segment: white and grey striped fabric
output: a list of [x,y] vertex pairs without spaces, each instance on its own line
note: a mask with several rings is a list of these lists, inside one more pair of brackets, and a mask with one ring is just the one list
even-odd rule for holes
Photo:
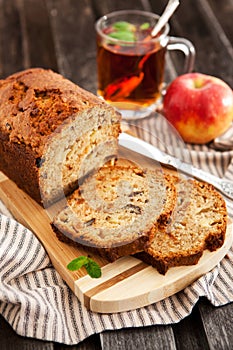
[[[229,252],[219,265],[181,292],[166,299],[144,308],[122,313],[107,315],[98,314],[87,311],[81,304],[53,267],[46,252],[34,234],[8,216],[0,214],[0,312],[18,334],[25,336],[51,341],[61,342],[69,345],[76,344],[92,334],[105,330],[144,326],[158,324],[168,324],[178,322],[192,312],[193,307],[200,297],[204,296],[216,307],[233,301],[233,248]],[[216,175],[224,176],[229,179],[233,179],[233,151],[223,152],[217,152],[206,146],[184,146],[181,153],[180,144],[169,129],[162,118],[156,118],[142,122],[134,127],[140,136],[162,148],[166,144],[166,150],[191,162],[195,165]],[[229,215],[233,217],[233,202],[227,201]],[[4,207],[0,206],[4,212],[8,214]]]

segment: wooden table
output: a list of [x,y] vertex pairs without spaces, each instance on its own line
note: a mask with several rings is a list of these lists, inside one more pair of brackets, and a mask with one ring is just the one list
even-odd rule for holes
[[[95,0],[0,0],[0,77],[3,78],[12,73],[26,68],[38,66],[52,69],[59,72],[84,88],[96,93],[96,67],[95,63],[96,51],[94,29],[94,23],[97,18],[104,14],[114,10],[132,8],[161,13],[166,3],[166,0]],[[143,328],[108,331],[98,335],[92,336],[77,346],[68,346],[19,337],[0,316],[0,350],[11,349],[34,349],[115,349],[186,349],[232,349],[233,339],[232,325],[233,315],[233,304],[229,304],[223,307],[215,308],[205,300],[200,300],[189,317],[177,324],[166,326],[154,326]],[[171,21],[171,34],[179,36],[184,36],[193,42],[197,51],[195,70],[220,77],[233,87],[233,28],[232,24],[233,12],[233,0],[183,0]],[[182,71],[182,59],[175,54],[166,74],[172,79]]]

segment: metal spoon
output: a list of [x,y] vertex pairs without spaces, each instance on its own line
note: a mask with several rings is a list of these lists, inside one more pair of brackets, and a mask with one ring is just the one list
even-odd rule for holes
[[167,5],[163,13],[154,27],[151,33],[151,37],[155,37],[168,21],[178,6],[179,4],[179,0],[170,0]]

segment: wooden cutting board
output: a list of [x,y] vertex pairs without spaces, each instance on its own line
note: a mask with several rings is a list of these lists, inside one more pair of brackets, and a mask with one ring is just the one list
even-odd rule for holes
[[[111,264],[104,259],[98,256],[91,256],[102,268],[102,277],[97,279],[92,279],[83,268],[74,272],[69,271],[66,267],[69,262],[80,255],[87,255],[85,249],[73,247],[59,241],[50,226],[51,218],[51,212],[44,209],[21,190],[11,181],[0,172],[0,198],[9,210],[18,221],[34,232],[45,248],[55,268],[77,296],[82,303],[89,309],[96,312],[105,313],[111,313],[125,311],[148,305],[165,298],[181,290],[190,284],[202,275],[209,271],[221,261],[228,251],[232,244],[233,231],[232,224],[229,220],[225,242],[223,246],[215,252],[205,251],[202,257],[197,265],[171,268],[164,276],[160,274],[152,267],[131,256],[124,257]],[[144,157],[140,161],[140,163],[149,167],[155,167],[154,162]],[[127,157],[132,160],[133,155],[127,151]],[[139,161],[139,157],[137,154],[137,164]]]

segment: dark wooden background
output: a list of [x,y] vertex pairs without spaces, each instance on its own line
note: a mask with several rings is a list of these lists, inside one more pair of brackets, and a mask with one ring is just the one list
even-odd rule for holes
[[[160,14],[165,6],[166,0],[95,0],[0,0],[0,77],[4,77],[16,71],[31,67],[39,66],[52,69],[59,72],[88,90],[96,92],[96,77],[95,62],[96,52],[94,26],[95,20],[104,14],[114,10],[129,8],[142,9]],[[185,37],[192,41],[196,48],[197,52],[195,71],[211,74],[220,77],[233,87],[233,49],[232,45],[233,39],[233,0],[181,0],[181,4],[170,22],[172,35]],[[170,73],[182,72],[182,59],[175,54],[174,65],[170,69]]]
[[[166,0],[34,0],[0,0],[0,78],[4,78],[10,74],[29,67],[39,67],[50,68],[62,74],[89,91],[96,92],[96,52],[94,26],[96,19],[110,11],[131,8],[155,12],[160,14],[165,6]],[[25,338],[16,335],[7,323],[0,317],[0,350],[53,349],[111,349],[115,350],[134,349],[177,349],[182,350],[209,349],[224,350],[233,348],[233,334],[232,330],[233,310],[232,303],[218,309],[212,306],[205,300],[200,300],[189,317],[175,325],[150,327],[106,332],[100,335],[92,336],[77,346],[69,346]],[[233,88],[233,0],[181,0],[181,4],[170,22],[172,35],[185,37],[192,41],[197,51],[195,67],[194,71],[214,75],[224,80]],[[179,54],[172,54],[172,61],[167,69],[167,78],[172,79],[178,74],[182,72],[183,60]]]

